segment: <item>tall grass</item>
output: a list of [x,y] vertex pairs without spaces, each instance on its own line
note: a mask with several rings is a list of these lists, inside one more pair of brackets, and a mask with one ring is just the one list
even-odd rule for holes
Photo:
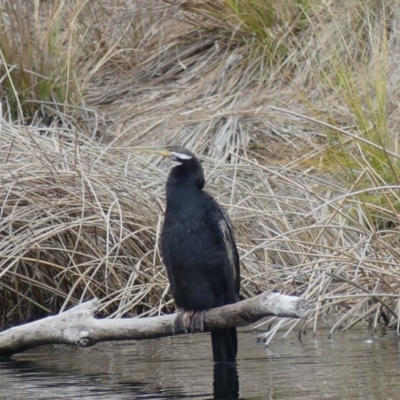
[[104,0],[94,3],[84,0],[80,0],[71,3],[64,0],[42,2],[38,0],[17,0],[14,2],[4,1],[0,3],[0,82],[4,94],[5,106],[2,114],[11,120],[26,124],[32,123],[36,118],[48,126],[55,117],[64,122],[70,114],[76,119],[82,118],[82,112],[85,108],[84,96],[89,82],[93,82],[100,72],[104,76],[107,71],[107,67],[112,66],[114,74],[120,70],[131,70],[137,62],[136,56],[143,42],[150,39],[152,35],[144,32],[143,25],[155,16],[145,14],[145,10],[139,11],[139,4],[133,19],[123,13],[125,8],[122,4],[114,7]]
[[75,35],[73,22],[80,10],[81,4],[77,5],[75,9],[69,8],[64,0],[50,2],[44,7],[38,0],[27,2],[20,0],[13,2],[3,1],[0,10],[0,20],[1,26],[0,37],[1,67],[2,85],[6,93],[6,111],[12,119],[19,119],[23,121],[46,108],[64,108],[79,101],[79,90],[72,66],[76,61],[75,56]]
[[[355,1],[348,4],[354,26],[343,28],[343,15],[330,13],[334,27],[340,27],[335,43],[321,44],[320,51],[327,56],[330,51],[331,57],[313,71],[313,77],[322,100],[326,105],[327,115],[326,121],[337,127],[345,127],[345,131],[333,130],[325,130],[331,143],[323,157],[318,159],[318,163],[326,165],[330,170],[333,164],[342,169],[342,173],[338,176],[343,184],[352,188],[362,202],[368,224],[380,228],[397,223],[397,191],[399,168],[398,137],[395,131],[398,128],[390,123],[391,111],[388,81],[388,72],[389,54],[394,50],[389,42],[392,17],[391,4],[382,2],[362,2]],[[384,191],[373,188],[388,187]],[[353,47],[352,43],[361,44]],[[330,103],[333,97],[335,102]]]
[[[375,329],[379,323],[396,328],[399,320],[398,185],[398,151],[396,101],[396,33],[398,29],[394,2],[352,0],[345,2],[284,1],[186,1],[113,2],[105,0],[89,7],[82,0],[71,8],[59,1],[59,15],[75,15],[63,20],[64,28],[51,38],[67,38],[53,54],[63,54],[70,47],[69,70],[54,66],[59,78],[50,81],[49,97],[39,100],[36,91],[28,91],[36,104],[46,101],[50,107],[66,107],[76,102],[64,94],[55,102],[57,82],[71,82],[65,77],[77,77],[68,93],[78,93],[80,113],[64,120],[69,123],[41,125],[33,118],[29,127],[18,124],[37,111],[23,108],[32,101],[18,97],[18,122],[2,115],[0,159],[1,191],[0,294],[2,324],[11,324],[60,310],[94,296],[100,296],[106,316],[149,315],[172,311],[174,307],[157,245],[162,219],[167,165],[162,160],[136,154],[134,146],[179,143],[199,154],[206,170],[207,188],[227,209],[235,224],[242,267],[242,294],[248,297],[273,288],[316,300],[314,314],[304,323],[316,330],[320,323],[344,330],[365,319]],[[269,341],[280,328],[303,328],[303,321],[268,319],[272,327],[265,337]],[[14,91],[7,89],[5,95],[11,111]],[[2,67],[10,69],[16,62],[8,60]],[[39,32],[46,32],[45,27],[38,18]],[[4,85],[12,73],[4,72]],[[13,77],[14,84],[23,78]]]

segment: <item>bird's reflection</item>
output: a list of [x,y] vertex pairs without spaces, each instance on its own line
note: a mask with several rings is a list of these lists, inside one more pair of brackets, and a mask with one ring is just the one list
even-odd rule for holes
[[214,380],[213,384],[214,392],[214,400],[233,399],[239,399],[239,382],[236,364],[226,364],[216,363],[214,366]]

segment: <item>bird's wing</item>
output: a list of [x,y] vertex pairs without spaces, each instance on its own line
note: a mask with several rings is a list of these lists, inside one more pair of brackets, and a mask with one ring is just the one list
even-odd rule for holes
[[240,290],[240,268],[239,257],[236,245],[235,240],[232,224],[230,219],[228,215],[225,211],[221,209],[221,217],[219,221],[219,226],[223,235],[224,241],[229,262],[231,271],[232,271],[235,288],[235,295],[238,295]]

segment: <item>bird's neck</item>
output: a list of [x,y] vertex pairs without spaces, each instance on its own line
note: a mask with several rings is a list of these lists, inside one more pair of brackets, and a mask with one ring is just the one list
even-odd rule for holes
[[184,177],[186,171],[182,171],[178,176],[177,171],[172,171],[176,173],[171,173],[167,181],[166,190],[166,203],[167,211],[181,212],[196,201],[202,193],[202,191],[196,187],[196,183],[191,176]]

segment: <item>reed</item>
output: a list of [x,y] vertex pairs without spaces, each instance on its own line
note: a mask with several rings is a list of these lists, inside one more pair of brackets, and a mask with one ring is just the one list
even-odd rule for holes
[[[172,1],[122,2],[100,1],[95,4],[80,0],[72,8],[60,0],[48,14],[19,13],[17,25],[15,11],[4,3],[1,10],[2,94],[6,101],[1,113],[0,148],[1,207],[0,212],[0,325],[11,325],[59,311],[95,296],[101,298],[103,314],[110,317],[153,315],[174,310],[157,243],[162,223],[167,162],[135,152],[135,146],[180,143],[202,157],[209,191],[225,206],[234,221],[242,268],[242,296],[249,297],[269,289],[298,294],[315,300],[315,310],[306,322],[270,319],[259,325],[268,343],[280,329],[315,329],[323,324],[344,330],[365,319],[375,329],[379,323],[397,328],[399,323],[398,180],[398,122],[396,102],[398,12],[396,3],[354,0],[343,2],[284,1]],[[21,44],[34,27],[42,40],[52,41],[51,72],[40,72],[48,94],[40,98],[39,82],[25,82],[21,70],[37,80],[38,44],[23,56],[33,60],[29,69],[20,58],[20,49],[5,48],[2,39]],[[37,8],[37,2],[16,2],[17,7]],[[50,16],[61,25],[47,23]]]

